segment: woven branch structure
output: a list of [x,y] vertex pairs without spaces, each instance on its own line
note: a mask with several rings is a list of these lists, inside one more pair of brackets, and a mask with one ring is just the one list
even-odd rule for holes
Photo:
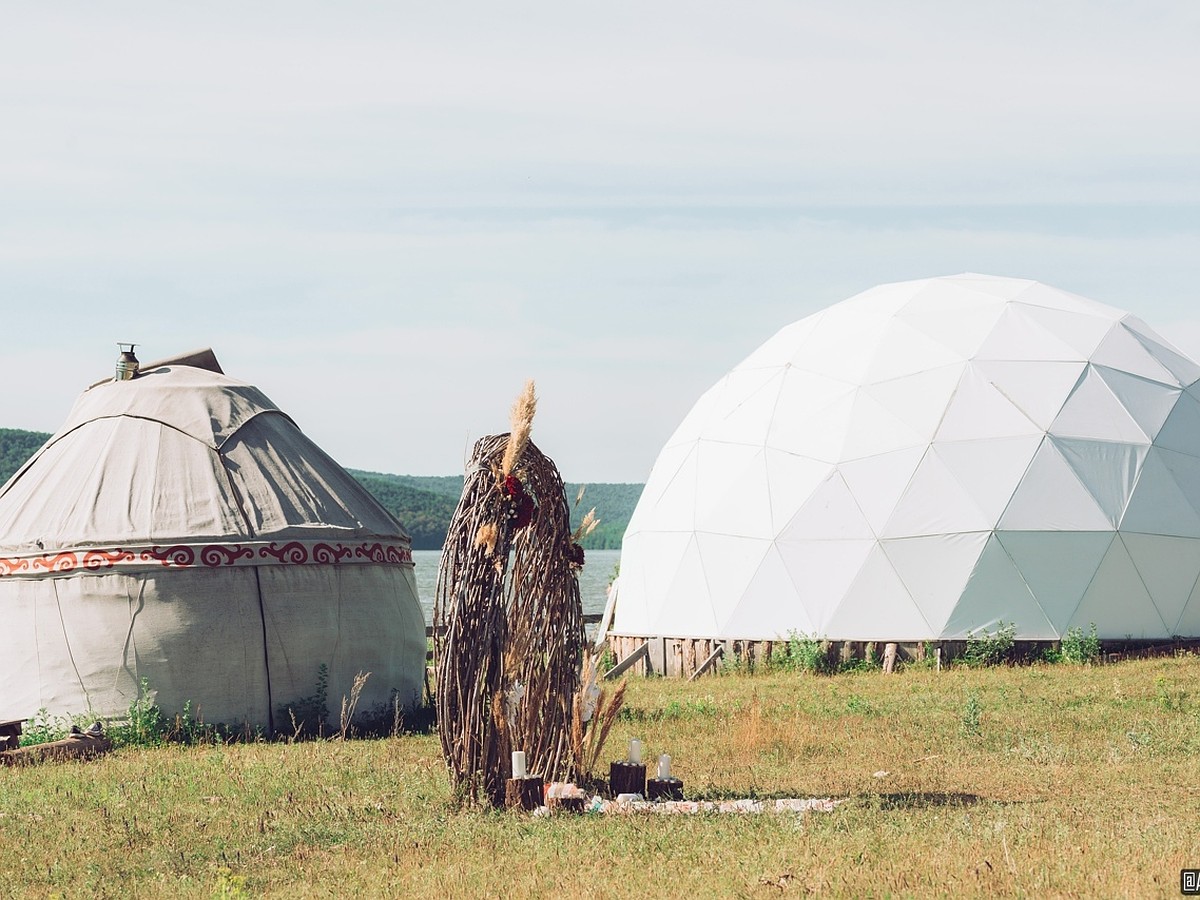
[[571,739],[572,705],[579,689],[584,630],[577,574],[584,555],[573,539],[563,483],[555,464],[528,439],[527,432],[510,447],[510,435],[489,435],[475,443],[461,498],[449,527],[441,559],[434,609],[434,653],[436,669],[436,710],[443,753],[458,796],[465,803],[486,802],[503,807],[506,781],[511,775],[511,750],[524,750],[529,770],[549,780],[565,780],[574,772]]

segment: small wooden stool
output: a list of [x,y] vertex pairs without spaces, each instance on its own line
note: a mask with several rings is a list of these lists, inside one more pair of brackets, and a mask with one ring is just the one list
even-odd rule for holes
[[24,720],[13,720],[11,721],[0,721],[0,751],[17,749],[20,744],[20,737],[22,733],[22,724]]
[[530,811],[539,808],[543,803],[543,793],[544,785],[542,776],[533,775],[520,778],[511,778],[506,780],[505,799],[505,805],[507,809],[519,809]]
[[609,788],[611,794],[614,798],[622,794],[637,794],[644,797],[646,793],[646,766],[642,764],[634,764],[624,760],[612,762],[610,766]]
[[647,786],[647,799],[652,801],[657,800],[683,800],[683,781],[675,777],[659,778],[648,779]]

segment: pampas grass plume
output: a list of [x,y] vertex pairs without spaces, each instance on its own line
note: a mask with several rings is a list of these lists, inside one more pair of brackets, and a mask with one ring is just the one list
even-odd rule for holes
[[506,477],[511,474],[529,442],[537,403],[534,381],[528,379],[522,392],[514,404],[511,414],[511,427],[509,437],[501,463],[501,476]]

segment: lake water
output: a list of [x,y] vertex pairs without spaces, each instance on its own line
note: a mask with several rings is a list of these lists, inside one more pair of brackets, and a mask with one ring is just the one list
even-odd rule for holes
[[[620,557],[620,550],[587,550],[585,563],[579,577],[582,605],[584,614],[602,614],[605,607],[608,586]],[[420,602],[427,624],[431,624],[435,591],[441,551],[413,550],[414,568]]]

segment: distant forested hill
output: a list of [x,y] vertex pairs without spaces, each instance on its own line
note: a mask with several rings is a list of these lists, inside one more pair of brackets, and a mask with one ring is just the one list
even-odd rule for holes
[[[416,476],[387,474],[350,470],[411,532],[414,549],[436,549],[440,547],[453,512],[461,495],[463,483],[463,476]],[[574,505],[581,485],[567,482],[565,489],[568,503],[572,505],[572,526],[576,527],[589,509],[595,507],[600,524],[582,544],[586,549],[619,549],[624,531],[642,491],[643,485],[634,483],[600,483],[587,485],[582,500]],[[422,531],[418,542],[418,522],[430,526],[430,531]]]
[[[377,473],[350,469],[351,474],[377,498],[379,502],[402,522],[411,535],[414,549],[439,549],[462,490],[463,476],[414,476]],[[589,549],[620,548],[623,533],[643,488],[641,484],[617,483],[588,484],[582,501],[572,509],[572,525],[576,526],[588,509],[595,507],[601,523],[583,545]],[[13,429],[0,429],[0,484],[6,482],[20,467],[52,435]],[[580,485],[566,484],[567,502],[574,504]]]
[[51,434],[0,428],[0,485],[4,484],[51,436]]

